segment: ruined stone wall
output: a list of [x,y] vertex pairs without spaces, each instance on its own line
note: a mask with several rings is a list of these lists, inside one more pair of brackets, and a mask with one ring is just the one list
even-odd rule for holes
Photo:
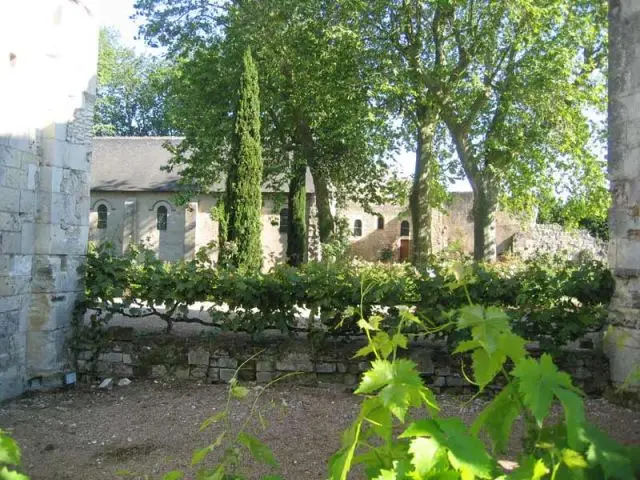
[[608,334],[608,350],[611,362],[611,377],[615,384],[625,384],[640,391],[640,3],[636,0],[610,0],[609,23],[609,132],[608,153],[610,186],[613,202],[609,217],[611,236],[609,252],[609,261],[616,279],[616,290],[610,306],[610,319],[612,327]]
[[[359,382],[361,373],[369,367],[368,360],[354,357],[355,352],[364,345],[364,340],[358,339],[327,341],[313,347],[309,341],[286,338],[271,338],[268,342],[254,343],[246,335],[227,333],[217,335],[215,339],[204,336],[176,336],[161,334],[137,335],[132,327],[112,327],[108,336],[113,339],[102,352],[83,351],[79,353],[78,368],[82,380],[91,382],[109,377],[122,378],[173,378],[212,383],[228,381],[234,376],[236,369],[252,355],[261,352],[256,358],[246,363],[238,374],[241,380],[266,383],[284,374],[300,372],[299,380],[306,383],[320,382],[353,385]],[[442,341],[428,338],[412,343],[403,355],[413,359],[428,385],[436,391],[475,393],[478,389],[465,380],[461,367],[462,355],[453,355]],[[575,381],[587,394],[603,393],[608,384],[608,363],[601,351],[593,348],[573,347],[554,354],[554,359],[562,370],[569,372]],[[472,371],[468,358],[464,358],[466,372]],[[532,356],[539,355],[540,351],[531,349]]]
[[538,253],[562,254],[572,259],[577,258],[582,252],[586,252],[599,260],[606,261],[608,256],[608,243],[597,239],[584,230],[567,231],[561,225],[545,224],[531,225],[527,230],[515,233],[512,238],[510,249],[511,253],[526,259]]
[[76,270],[83,260],[87,245],[89,200],[89,170],[91,154],[91,122],[94,99],[97,55],[97,21],[92,0],[54,0],[48,1],[24,0],[20,2],[9,2],[0,8],[0,180],[0,399],[19,394],[27,388],[62,383],[64,371],[71,366],[66,355],[65,343],[76,298],[82,289]]

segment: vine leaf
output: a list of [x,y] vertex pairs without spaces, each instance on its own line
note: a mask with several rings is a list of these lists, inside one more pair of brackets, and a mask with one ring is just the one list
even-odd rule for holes
[[29,480],[29,477],[23,474],[13,471],[10,470],[6,467],[2,467],[1,469],[0,467],[0,480]]
[[184,473],[181,471],[173,471],[169,472],[163,476],[162,480],[180,480],[184,477]]
[[532,457],[527,457],[518,468],[506,476],[506,480],[542,480],[550,471],[547,467],[542,459],[536,459]]
[[514,384],[509,384],[489,403],[477,417],[470,429],[471,433],[477,436],[481,430],[485,430],[489,436],[495,453],[502,453],[505,449],[509,440],[513,422],[519,416],[521,409],[516,388]]
[[21,453],[17,443],[10,437],[4,434],[0,430],[0,463],[8,464],[13,465],[19,465],[21,460]]
[[427,390],[424,386],[420,377],[416,370],[414,362],[404,359],[399,359],[393,362],[385,360],[373,360],[371,369],[365,373],[355,394],[370,394],[380,389],[379,396],[384,404],[399,420],[404,421],[404,417],[410,406],[418,406],[425,398]]
[[277,466],[278,464],[270,448],[257,438],[245,432],[241,432],[238,436],[238,441],[244,445],[250,452],[253,457],[258,461],[271,466]]
[[531,410],[539,426],[542,426],[544,420],[549,412],[554,396],[559,394],[567,401],[573,394],[577,399],[568,400],[573,404],[581,401],[576,388],[572,385],[570,376],[564,372],[560,372],[554,364],[550,355],[544,353],[538,361],[531,358],[526,358],[517,363],[511,374],[519,379],[518,388],[522,396],[524,404]]
[[589,444],[586,455],[586,459],[589,465],[600,465],[605,479],[614,478],[620,480],[634,480],[636,477],[634,473],[634,469],[629,452],[595,427],[589,425],[585,425],[581,432],[581,439]]
[[[461,472],[463,478],[473,478],[473,476],[483,478],[493,478],[494,464],[492,459],[486,451],[482,442],[477,438],[469,434],[465,425],[460,419],[455,417],[442,419],[422,420],[413,423],[401,434],[400,438],[428,437],[435,443],[429,445],[431,452],[436,446],[446,448],[447,456],[452,467]],[[422,465],[426,465],[427,459],[421,457],[416,461]]]

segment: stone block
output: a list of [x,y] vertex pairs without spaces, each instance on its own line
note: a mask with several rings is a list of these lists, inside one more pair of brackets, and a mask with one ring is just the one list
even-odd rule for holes
[[51,331],[69,327],[76,300],[76,295],[71,293],[63,293],[58,295],[50,293],[38,293],[32,295],[28,318],[29,327],[31,331]]
[[197,379],[201,380],[206,378],[207,377],[208,367],[196,366],[191,366],[190,368],[190,372],[189,376],[193,379]]
[[433,384],[432,382],[431,386],[438,387],[442,387],[446,385],[446,377],[442,376],[438,376],[433,379]]
[[20,310],[22,307],[24,297],[20,295],[14,295],[12,296],[0,297],[0,312],[6,312],[14,310]]
[[235,370],[233,369],[220,368],[219,371],[219,377],[221,381],[225,382],[229,382],[235,375]]
[[193,365],[208,366],[210,359],[210,354],[208,351],[201,348],[195,348],[188,351],[188,364]]
[[310,372],[314,372],[314,367],[309,354],[300,352],[290,352],[282,358],[276,361],[276,369],[280,371],[291,372],[291,371]]
[[220,381],[220,368],[210,367],[208,371],[207,378],[208,381],[212,383],[216,383]]
[[7,337],[13,335],[17,332],[19,328],[20,318],[20,310],[13,310],[15,311],[1,312],[0,315],[0,337]]
[[122,353],[115,352],[111,351],[112,352],[107,352],[99,354],[98,360],[103,361],[110,363],[122,363]]
[[28,294],[31,278],[30,276],[0,276],[0,297],[7,297]]
[[21,222],[17,212],[4,212],[0,211],[0,231],[12,231],[17,232],[21,230]]
[[112,371],[115,376],[123,378],[128,377],[134,377],[134,371],[132,366],[119,363],[117,364],[113,364]]
[[448,366],[440,366],[436,368],[435,369],[435,374],[439,376],[447,376],[451,374],[451,370],[450,366],[446,365]]
[[133,359],[131,355],[132,354],[123,353],[122,356],[122,362],[127,365],[133,365],[134,363]]
[[343,362],[339,362],[336,364],[337,370],[340,373],[346,373],[348,368],[347,364]]
[[317,378],[319,382],[337,384],[345,384],[345,374],[339,373],[317,373]]
[[12,213],[16,213],[20,212],[20,202],[21,192],[19,189],[5,186],[0,186],[0,198],[2,198],[2,202],[0,202],[0,211],[5,212]]
[[174,370],[173,375],[176,379],[183,380],[187,380],[189,377],[189,368],[183,367],[179,367]]
[[268,360],[260,360],[256,361],[256,371],[259,372],[269,372],[274,371],[275,368],[274,361],[270,359]]
[[449,375],[451,376],[446,377],[446,385],[450,387],[460,387],[464,386],[468,384],[464,378],[457,376]]
[[336,372],[337,367],[335,363],[318,363],[314,366],[316,367],[315,369],[317,373],[331,373]]
[[44,376],[54,372],[62,371],[67,362],[65,344],[67,330],[63,329],[49,331],[27,331],[27,370],[31,376]]
[[212,366],[220,368],[232,369],[236,369],[238,366],[238,361],[235,359],[228,357],[221,357],[223,358],[218,358],[212,361],[211,364]]
[[434,374],[435,369],[431,357],[431,352],[423,347],[419,349],[413,350],[410,353],[409,358],[415,362],[417,367],[418,372],[423,375],[430,375]]
[[[24,233],[29,230],[28,225],[24,230],[18,231],[6,231],[0,232],[0,253],[5,254],[18,254],[23,253],[23,234]],[[25,225],[21,226],[25,228]]]

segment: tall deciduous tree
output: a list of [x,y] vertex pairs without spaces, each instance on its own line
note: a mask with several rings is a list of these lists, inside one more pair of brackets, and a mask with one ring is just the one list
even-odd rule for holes
[[[538,196],[548,197],[553,184],[589,198],[591,192],[600,191],[604,179],[602,165],[588,148],[592,129],[586,112],[589,107],[602,107],[604,91],[602,78],[592,73],[605,53],[606,0],[431,0],[419,2],[404,0],[354,0],[348,3],[360,36],[368,47],[369,56],[388,80],[381,90],[388,105],[404,119],[405,135],[415,141],[416,165],[411,201],[414,258],[418,262],[429,249],[430,209],[442,199],[441,177],[444,170],[438,159],[438,144],[442,141],[440,124],[445,123],[462,168],[474,191],[474,254],[477,259],[493,259],[496,253],[494,219],[499,200],[515,209],[530,207]],[[559,179],[564,175],[568,177],[566,183]]]
[[[330,193],[331,187],[349,198],[366,204],[381,202],[385,193],[387,168],[383,156],[391,144],[383,116],[385,110],[370,100],[372,69],[358,57],[362,46],[359,39],[341,23],[339,2],[314,0],[281,0],[230,2],[226,3],[153,0],[137,0],[137,11],[148,20],[142,31],[148,40],[160,42],[178,57],[185,59],[175,91],[185,99],[179,106],[186,113],[185,105],[210,105],[206,112],[196,113],[200,120],[184,127],[188,142],[183,146],[208,152],[182,159],[177,151],[175,166],[182,165],[184,174],[199,182],[213,178],[216,168],[212,157],[223,158],[225,142],[212,139],[224,123],[227,107],[226,82],[241,44],[254,45],[254,56],[261,72],[261,102],[263,106],[263,137],[268,163],[265,169],[269,180],[271,171],[288,173],[290,187],[301,185],[302,165],[309,167],[313,175],[318,206],[321,241],[327,241],[333,230]],[[290,192],[289,198],[303,201],[305,196]],[[292,253],[298,247],[289,242]],[[211,127],[207,137],[205,125]],[[197,81],[205,91],[197,89]]]
[[605,164],[603,159],[594,154],[592,140],[597,137],[594,123],[588,112],[605,108],[606,96],[603,74],[597,70],[606,59],[606,0],[547,0],[539,2],[519,1],[500,2],[468,0],[464,2],[440,2],[437,9],[442,27],[434,31],[434,43],[439,46],[440,62],[462,65],[461,72],[456,78],[437,78],[442,95],[438,97],[440,111],[453,140],[458,157],[474,192],[474,258],[494,261],[496,257],[495,215],[500,201],[513,209],[526,210],[563,190],[569,192],[584,211],[602,209]]
[[260,131],[260,111],[258,73],[249,48],[243,55],[243,68],[240,80],[238,104],[236,108],[231,161],[228,169],[225,208],[225,215],[228,220],[226,231],[226,241],[236,246],[229,259],[235,266],[249,272],[259,272],[262,264],[261,223],[263,164]]
[[166,81],[168,77],[168,66],[161,60],[153,56],[136,54],[134,50],[123,46],[116,31],[104,28],[100,30],[97,84],[97,99],[94,111],[94,134],[100,135],[148,136],[153,135],[169,135],[175,133],[167,114],[165,106]]

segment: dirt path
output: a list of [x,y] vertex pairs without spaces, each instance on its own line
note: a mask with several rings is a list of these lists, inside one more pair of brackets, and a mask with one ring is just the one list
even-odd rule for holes
[[[226,388],[222,385],[137,383],[105,392],[87,389],[35,395],[0,405],[0,427],[11,429],[22,446],[26,470],[34,480],[97,480],[118,478],[114,473],[121,469],[148,474],[155,478],[172,469],[188,469],[193,449],[205,446],[216,437],[216,429],[199,432],[199,425],[204,419],[220,410],[226,399]],[[282,385],[263,395],[268,428],[257,435],[272,447],[281,467],[280,471],[284,478],[291,480],[320,480],[325,478],[327,460],[339,445],[340,433],[355,416],[358,408],[358,399],[340,386],[309,387]],[[626,443],[640,443],[640,413],[612,405],[603,400],[589,399],[587,403],[588,417],[615,438]],[[462,397],[440,396],[439,400],[446,415],[459,415],[468,420],[474,417],[484,404],[481,399],[466,403]],[[245,406],[238,406],[232,418],[236,425],[241,421]],[[258,471],[251,467],[248,478],[257,478]]]

